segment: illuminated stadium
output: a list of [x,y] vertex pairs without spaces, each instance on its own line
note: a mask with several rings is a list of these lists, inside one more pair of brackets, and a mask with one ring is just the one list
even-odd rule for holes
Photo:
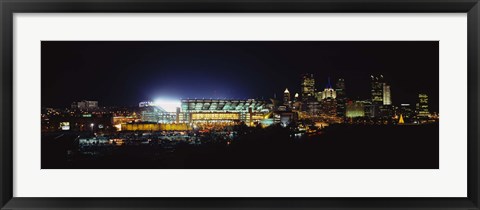
[[269,101],[250,99],[246,100],[226,99],[183,99],[178,101],[170,100],[158,100],[155,102],[141,102],[138,106],[142,109],[141,114],[143,122],[169,124],[176,123],[174,124],[184,123],[200,125],[202,124],[231,125],[240,122],[245,122],[246,124],[251,126],[263,122],[268,118],[270,118],[273,104],[267,102]]
[[269,113],[271,108],[267,101],[251,99],[246,100],[218,99],[182,99],[181,101],[182,119],[187,122],[192,123],[222,123],[229,124],[242,121],[251,126],[253,123],[258,122],[266,118]]

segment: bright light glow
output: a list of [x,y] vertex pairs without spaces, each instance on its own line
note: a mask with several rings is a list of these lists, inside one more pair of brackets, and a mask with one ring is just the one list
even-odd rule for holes
[[70,123],[68,122],[60,122],[60,126],[62,130],[70,130]]
[[180,100],[168,99],[158,99],[154,101],[155,106],[158,106],[164,109],[165,111],[170,112],[176,112],[176,108],[181,106],[181,104]]
[[122,130],[121,127],[122,129],[121,125],[122,124],[115,124],[114,127],[118,130],[116,131],[121,131]]

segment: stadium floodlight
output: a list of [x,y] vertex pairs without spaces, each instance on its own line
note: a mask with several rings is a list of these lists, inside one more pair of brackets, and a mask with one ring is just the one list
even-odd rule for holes
[[170,112],[176,112],[176,108],[181,106],[181,104],[180,100],[170,99],[156,99],[154,102],[155,106],[157,106],[163,108],[165,111]]

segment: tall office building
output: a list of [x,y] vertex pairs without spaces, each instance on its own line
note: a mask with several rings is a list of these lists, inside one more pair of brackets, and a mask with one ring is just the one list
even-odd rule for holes
[[314,100],[313,101],[309,101],[305,104],[303,105],[302,103],[302,107],[305,107],[306,104],[306,107],[304,111],[308,111],[306,112],[311,116],[318,116],[321,112],[321,102]]
[[318,102],[319,101],[324,100],[324,99],[331,98],[335,99],[337,97],[336,90],[332,88],[332,86],[330,82],[330,78],[329,77],[328,82],[324,90],[325,91],[322,91],[318,92],[315,96]]
[[331,117],[335,117],[336,115],[337,105],[337,101],[334,99],[336,98],[326,98],[321,101],[321,112],[324,116]]
[[299,93],[295,93],[293,101],[291,108],[294,110],[299,111],[297,110],[301,110],[302,105],[300,100],[299,97]]
[[336,93],[335,89],[333,89],[329,78],[326,86],[324,90],[319,92],[315,95],[317,101],[319,102],[320,110],[319,114],[329,117],[335,117],[336,115],[337,104],[336,97]]
[[362,100],[364,107],[365,118],[366,117],[372,117],[374,116],[374,112],[375,110],[373,105],[371,101],[372,100],[364,100],[363,102]]
[[314,99],[315,93],[315,81],[313,75],[314,74],[304,74],[303,76],[302,74],[301,90],[302,98],[302,102],[312,101]]
[[315,96],[317,100],[318,101],[325,100],[323,99],[331,98],[336,99],[337,97],[336,91],[332,88],[328,88],[328,87],[323,90],[325,91],[322,91],[318,92]]
[[385,83],[383,83],[383,105],[391,105],[392,103],[391,98],[390,85],[388,85]]
[[346,93],[345,82],[343,78],[339,78],[336,84],[335,92],[336,90],[337,109],[337,116],[340,117],[345,117],[346,111],[346,106],[347,98]]
[[289,91],[287,87],[284,92],[283,103],[284,105],[289,106],[291,103],[291,96]]
[[383,88],[384,84],[383,79],[384,81],[383,75],[377,76],[373,76],[372,74],[371,79],[371,100],[373,105],[383,105]]
[[371,75],[371,99],[372,103],[371,116],[377,118],[388,118],[392,117],[393,113],[391,95],[390,86],[384,80],[383,75],[375,76]]
[[345,82],[343,78],[339,78],[337,82],[335,86],[336,86],[335,91],[336,89],[337,96],[338,98],[345,97],[346,97],[346,95]]
[[404,121],[408,122],[413,118],[414,114],[414,113],[413,109],[412,109],[410,104],[400,104],[400,105],[396,111],[396,115],[398,116],[402,116],[404,120]]
[[428,95],[423,93],[420,93],[418,96],[418,101],[416,109],[417,109],[417,116],[420,117],[428,117],[430,116],[428,104]]

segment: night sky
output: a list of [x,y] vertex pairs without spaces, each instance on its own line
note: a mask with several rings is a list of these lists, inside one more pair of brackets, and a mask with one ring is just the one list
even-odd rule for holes
[[354,99],[370,99],[370,74],[383,74],[386,82],[391,84],[392,101],[396,105],[403,103],[415,104],[419,91],[429,94],[430,111],[438,111],[439,77],[439,42],[401,41],[394,42],[380,41],[376,42],[366,41],[357,42],[335,41],[181,41],[43,41],[41,57],[42,85],[42,107],[68,107],[73,101],[86,100],[98,100],[100,106],[136,106],[141,101],[158,99],[203,98],[229,98],[244,99],[251,98],[264,99],[273,98],[276,92],[277,99],[281,99],[286,86],[292,94],[300,91],[301,73],[314,73],[317,90],[323,90],[329,76],[334,84],[338,78],[344,78],[348,97]]

